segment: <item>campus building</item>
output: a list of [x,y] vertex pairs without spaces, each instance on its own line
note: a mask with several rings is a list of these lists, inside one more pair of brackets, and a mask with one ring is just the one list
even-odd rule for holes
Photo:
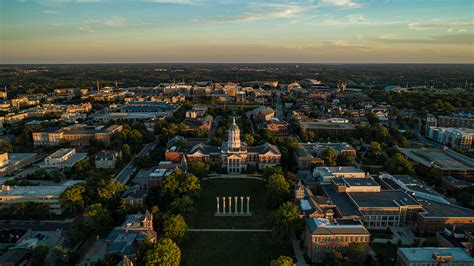
[[349,166],[337,166],[335,167],[315,167],[313,171],[313,176],[318,182],[327,184],[331,182],[331,179],[344,177],[345,178],[365,178],[369,174],[358,168]]
[[15,172],[27,166],[32,164],[37,158],[37,154],[35,153],[9,153],[5,152],[0,154],[0,176],[10,175]]
[[335,220],[331,223],[328,219],[320,218],[305,218],[304,240],[308,255],[313,262],[320,262],[325,254],[332,251],[344,252],[351,245],[363,245],[366,250],[370,240],[370,234],[364,226],[360,222],[353,220]]
[[57,146],[64,142],[68,142],[72,144],[72,145],[81,146],[89,145],[91,138],[105,143],[109,143],[113,135],[122,130],[123,127],[120,125],[113,125],[109,127],[105,128],[104,126],[88,126],[80,124],[61,128],[49,128],[43,129],[37,132],[33,132],[32,135],[34,146]]
[[421,148],[399,148],[399,151],[409,158],[409,159],[429,168],[433,167],[439,169],[443,175],[463,178],[470,181],[474,180],[474,160],[468,157],[449,149]]
[[12,204],[18,204],[26,202],[32,202],[44,204],[48,206],[51,214],[61,215],[63,212],[63,210],[59,200],[60,195],[68,188],[84,181],[67,181],[61,185],[39,186],[17,186],[13,187],[4,185],[0,185],[0,208]]
[[298,169],[303,170],[311,170],[314,165],[323,164],[323,160],[321,159],[321,155],[326,148],[331,148],[335,150],[339,154],[350,156],[355,158],[356,154],[356,149],[350,145],[344,142],[338,143],[333,143],[329,142],[327,143],[299,143],[299,147],[294,151],[294,155],[296,159],[298,165]]
[[202,142],[192,146],[181,143],[179,147],[175,146],[168,147],[165,153],[165,159],[177,162],[182,161],[184,156],[188,164],[194,161],[202,161],[211,164],[217,164],[226,169],[229,174],[238,174],[250,167],[260,170],[269,167],[279,165],[281,160],[281,154],[277,146],[267,143],[256,146],[249,146],[244,142],[240,140],[240,130],[234,119],[228,130],[228,140],[222,143],[221,147],[207,145]]
[[398,248],[397,255],[397,266],[417,266],[421,265],[426,266],[439,266],[437,265],[449,266],[474,265],[474,258],[469,255],[461,248],[432,247],[422,247],[418,248]]
[[87,153],[76,153],[76,150],[73,148],[63,148],[58,150],[44,159],[44,163],[40,166],[46,168],[56,168],[60,169],[73,167],[76,163],[87,158]]

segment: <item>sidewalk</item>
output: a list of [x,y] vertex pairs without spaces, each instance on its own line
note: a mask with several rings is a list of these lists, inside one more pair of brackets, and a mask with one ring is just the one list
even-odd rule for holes
[[270,229],[195,229],[189,228],[188,231],[191,232],[272,232],[272,230]]
[[300,247],[299,241],[298,240],[294,234],[292,234],[292,235],[290,238],[294,253],[297,260],[296,262],[296,266],[306,266],[308,265],[305,260],[303,256],[303,253]]

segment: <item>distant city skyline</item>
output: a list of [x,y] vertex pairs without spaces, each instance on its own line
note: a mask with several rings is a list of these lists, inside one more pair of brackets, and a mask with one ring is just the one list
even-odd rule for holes
[[468,0],[425,1],[393,0],[357,0],[272,1],[196,0],[14,0],[8,1],[0,0],[0,64],[19,63],[277,63],[474,63],[474,4]]

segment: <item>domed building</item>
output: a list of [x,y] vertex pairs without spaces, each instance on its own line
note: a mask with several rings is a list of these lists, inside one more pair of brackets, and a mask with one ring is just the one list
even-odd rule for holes
[[281,154],[277,146],[267,143],[256,146],[249,146],[240,139],[240,130],[234,118],[232,123],[228,129],[228,137],[227,141],[223,142],[221,147],[212,146],[202,143],[191,146],[185,144],[178,147],[169,147],[165,154],[166,159],[181,161],[183,156],[189,164],[194,161],[202,161],[211,164],[219,164],[226,169],[228,174],[239,174],[250,167],[261,170],[267,167],[279,165],[281,161]]

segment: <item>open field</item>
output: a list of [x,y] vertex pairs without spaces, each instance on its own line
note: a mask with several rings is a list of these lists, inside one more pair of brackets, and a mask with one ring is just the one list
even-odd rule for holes
[[[196,205],[197,209],[194,216],[190,220],[188,224],[189,228],[206,229],[229,229],[233,228],[248,229],[271,229],[272,210],[267,209],[266,202],[266,194],[264,181],[249,179],[215,179],[202,182],[203,190],[200,199],[197,200]],[[214,216],[216,209],[216,196],[250,196],[250,210],[253,216],[247,217],[218,217]],[[240,199],[239,201],[239,211],[240,209]],[[243,204],[246,206],[246,202]],[[222,201],[221,206],[222,209]]]
[[248,266],[255,265],[269,265],[270,261],[281,255],[285,255],[293,257],[293,253],[290,242],[280,243],[273,240],[270,233],[266,232],[189,232],[188,239],[183,242],[181,246],[182,254],[182,265],[239,265],[244,265]]

